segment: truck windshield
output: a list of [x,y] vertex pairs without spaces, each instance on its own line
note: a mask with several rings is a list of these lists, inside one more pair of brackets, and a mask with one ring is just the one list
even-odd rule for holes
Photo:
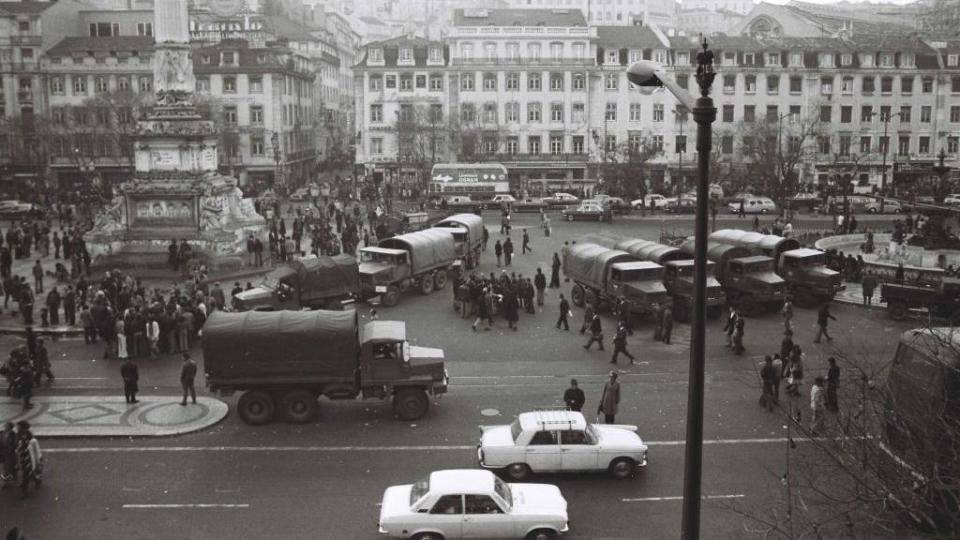
[[769,261],[756,262],[745,265],[744,272],[747,273],[756,273],[773,272],[773,261],[771,260]]
[[825,255],[822,254],[818,255],[812,255],[794,259],[796,262],[791,266],[796,266],[806,268],[825,265],[826,260]]
[[429,492],[430,482],[430,476],[425,477],[420,479],[412,485],[410,495],[410,504],[411,506],[424,497]]
[[394,256],[392,255],[376,252],[361,250],[361,262],[381,262],[385,263],[390,264],[394,262]]
[[661,280],[661,270],[657,268],[648,268],[650,269],[629,270],[621,272],[621,280],[624,282],[635,282],[657,280]]

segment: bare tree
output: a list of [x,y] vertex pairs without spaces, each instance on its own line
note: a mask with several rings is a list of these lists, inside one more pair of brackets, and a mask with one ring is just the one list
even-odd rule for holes
[[648,191],[648,162],[663,154],[662,149],[657,146],[648,138],[643,138],[639,143],[635,142],[625,141],[606,152],[606,158],[603,166],[603,176],[609,193],[630,198],[639,198],[645,196]]

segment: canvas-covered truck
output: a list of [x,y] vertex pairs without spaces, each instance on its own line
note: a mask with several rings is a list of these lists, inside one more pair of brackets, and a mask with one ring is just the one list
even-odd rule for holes
[[[771,257],[750,255],[748,248],[709,241],[707,247],[707,258],[716,264],[716,278],[723,288],[729,303],[747,315],[757,315],[767,310],[775,311],[781,308],[786,297],[786,282],[774,272],[775,261]],[[695,241],[691,239],[683,243],[680,249],[689,256],[693,258]]]
[[821,251],[800,247],[798,240],[774,235],[768,235],[736,229],[722,229],[710,234],[709,240],[747,248],[754,255],[764,255],[776,260],[776,271],[787,283],[788,290],[797,306],[804,307],[815,307],[825,301],[829,301],[844,287],[839,273],[826,267],[825,254]]
[[394,321],[372,321],[360,328],[355,311],[317,311],[236,312],[215,311],[207,320],[202,331],[203,365],[207,388],[223,396],[243,391],[237,404],[238,414],[247,423],[257,426],[271,422],[278,413],[289,423],[311,422],[318,414],[318,397],[341,400],[363,398],[392,399],[395,417],[407,421],[422,418],[429,408],[430,398],[446,393],[449,379],[444,367],[443,350],[411,346],[406,339],[404,322]]
[[260,284],[253,288],[239,293],[233,297],[232,304],[236,311],[264,311],[312,309],[343,309],[344,305],[355,301],[359,293],[359,273],[356,259],[349,255],[338,255],[333,257],[325,256],[303,258],[283,265],[268,273]]
[[453,234],[457,256],[464,269],[473,269],[479,264],[483,241],[483,231],[484,227],[482,217],[475,214],[462,213],[452,215],[436,223],[432,227],[449,231]]
[[359,270],[361,295],[365,300],[379,295],[383,306],[396,306],[402,292],[415,288],[425,295],[445,287],[447,282],[447,273],[457,259],[454,235],[446,228],[431,228],[424,230],[384,239],[380,241],[378,246],[361,248]]
[[571,293],[572,302],[579,307],[588,304],[596,306],[601,310],[611,308],[619,297],[627,298],[631,307],[631,312],[642,316],[653,314],[659,305],[668,301],[669,297],[663,283],[664,268],[659,264],[638,260],[627,252],[611,249],[592,243],[579,243],[571,246],[564,253],[563,267],[566,274],[574,283]]
[[[673,318],[681,322],[688,322],[692,316],[694,293],[694,262],[691,257],[675,247],[637,238],[631,238],[617,241],[612,247],[629,253],[640,260],[653,262],[664,266],[664,286],[673,300]],[[721,285],[714,276],[715,264],[711,261],[707,261],[707,316],[713,318],[719,317],[722,312],[726,299]]]
[[886,303],[888,316],[892,319],[898,321],[905,320],[909,315],[911,310],[917,308],[924,308],[931,317],[946,318],[956,323],[960,322],[960,279],[944,277],[939,285],[935,287],[918,284],[898,283],[888,282],[881,285],[881,301]]

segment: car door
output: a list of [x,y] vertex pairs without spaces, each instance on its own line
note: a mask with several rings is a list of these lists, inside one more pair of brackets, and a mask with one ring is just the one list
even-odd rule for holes
[[484,494],[465,494],[465,510],[462,522],[462,539],[495,539],[516,538],[513,516],[504,512],[491,496]]
[[536,432],[527,447],[525,452],[527,465],[534,471],[538,472],[545,471],[555,471],[561,469],[561,453],[556,431],[546,430]]
[[463,510],[463,498],[462,494],[448,494],[440,497],[430,510],[427,519],[423,520],[423,524],[428,529],[440,532],[444,538],[453,539],[457,539],[462,538]]
[[577,471],[594,470],[598,468],[598,448],[596,444],[592,444],[586,433],[582,430],[571,429],[571,430],[560,430],[561,466],[564,471]]

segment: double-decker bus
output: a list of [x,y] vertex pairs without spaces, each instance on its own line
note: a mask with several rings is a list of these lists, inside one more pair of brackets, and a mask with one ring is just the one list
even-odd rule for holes
[[498,163],[446,163],[433,165],[429,187],[430,195],[436,197],[446,197],[460,195],[469,195],[472,200],[490,200],[494,195],[509,192],[508,173],[506,167]]

